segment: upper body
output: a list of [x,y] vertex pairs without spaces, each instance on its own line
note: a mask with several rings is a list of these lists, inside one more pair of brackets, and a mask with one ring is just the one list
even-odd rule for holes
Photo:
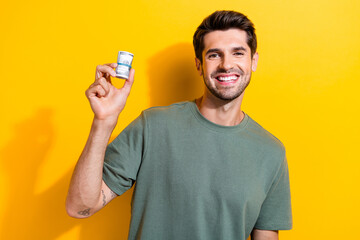
[[254,228],[272,230],[287,229],[291,228],[291,216],[288,171],[284,148],[281,142],[264,129],[246,114],[241,123],[234,126],[225,126],[216,124],[206,119],[199,111],[194,101],[178,103],[165,107],[157,107],[146,110],[111,143],[106,150],[103,177],[107,186],[119,196],[136,182],[132,202],[132,212],[129,239],[233,239],[245,240]]
[[[245,131],[250,134],[237,136],[244,145],[229,144],[236,150],[234,154],[240,158],[226,157],[235,166],[233,170],[230,165],[222,171],[209,170],[204,172],[205,178],[194,178],[204,185],[207,196],[214,196],[211,201],[222,210],[215,210],[215,216],[220,217],[219,221],[229,227],[239,222],[232,217],[222,220],[223,216],[230,211],[228,206],[238,202],[245,208],[236,210],[242,216],[246,216],[248,207],[252,213],[249,221],[244,222],[241,236],[246,236],[251,232],[252,238],[256,240],[269,239],[278,239],[277,230],[291,228],[291,218],[286,161],[283,147],[275,138],[271,137],[254,122],[252,126],[253,131]],[[205,19],[194,34],[195,64],[205,83],[204,94],[192,104],[197,110],[199,115],[211,123],[221,127],[241,126],[250,121],[241,108],[244,92],[250,81],[251,75],[257,68],[258,54],[256,50],[256,37],[253,25],[247,17],[239,13],[230,11],[222,11],[214,13]],[[96,79],[86,93],[95,116],[89,138],[76,166],[71,182],[67,199],[67,210],[70,215],[76,217],[86,217],[98,211],[121,192],[114,184],[109,189],[110,181],[103,181],[103,167],[107,142],[116,124],[120,113],[124,107],[134,79],[134,69],[131,70],[129,79],[125,81],[123,88],[117,90],[111,83],[110,76],[115,76],[114,68],[117,64],[109,64],[97,67]],[[192,138],[190,146],[197,146],[199,150],[193,149],[194,156],[205,151],[203,143],[214,144],[215,138],[210,131],[198,133],[204,138]],[[279,225],[271,215],[284,211],[277,203],[282,201],[275,201],[276,197],[272,197],[267,201],[268,194],[278,196],[287,203],[284,221]],[[137,180],[136,187],[146,186],[139,180],[142,170],[149,175],[151,168],[148,159],[147,164],[139,162],[139,167],[131,170]],[[168,182],[178,184],[185,189],[191,185],[187,179],[185,185],[173,178],[193,173],[190,166],[184,174],[181,168],[169,175]],[[219,183],[210,178],[218,174],[223,178],[230,171],[234,171],[229,181],[225,183],[225,190],[221,190]],[[247,155],[247,138],[258,141],[259,149]],[[197,201],[191,211],[205,211],[196,216],[207,216],[207,209],[196,205]],[[226,189],[234,192],[238,191],[247,195],[243,199],[239,196],[229,195]],[[248,168],[243,177],[236,174],[236,170]],[[206,153],[204,158],[221,161],[222,157],[216,158]],[[247,189],[247,176],[254,181],[248,186],[253,186],[252,190]],[[196,199],[194,189],[187,193],[192,200]],[[263,150],[269,141],[275,150]],[[244,154],[250,158],[242,158],[240,152],[236,152],[237,148],[242,149]],[[135,203],[139,205],[150,204],[154,200]],[[209,169],[209,165],[203,161],[199,161],[205,169]],[[165,218],[161,218],[160,222],[170,218],[177,218],[171,214]],[[176,192],[177,196],[185,202],[187,198]],[[143,197],[143,200],[150,196],[162,198],[158,195],[149,194]],[[144,211],[142,216],[146,219],[146,211],[155,211],[157,208]],[[129,149],[115,149],[120,153],[129,151]],[[174,138],[188,146],[183,138]],[[277,184],[276,179],[285,179],[282,184]],[[272,191],[272,186],[280,186],[277,191]],[[273,160],[269,161],[263,156],[270,156]],[[149,224],[139,221],[138,226]],[[178,131],[185,135],[189,131]],[[262,214],[262,208],[266,209],[266,214]],[[211,179],[211,185],[204,179]],[[157,219],[151,219],[150,221],[157,223]],[[208,228],[211,226],[206,224],[202,227]],[[224,138],[220,141],[229,141],[220,134]],[[135,189],[134,202],[137,198]],[[153,150],[154,145],[146,151]],[[169,213],[163,213],[158,209],[160,215]],[[255,137],[262,135],[263,139]],[[151,224],[147,227],[157,227]],[[214,193],[210,189],[217,189]],[[172,156],[177,160],[176,154]],[[153,125],[154,121],[148,120]],[[224,148],[229,150],[229,145]],[[152,179],[156,182],[160,179]],[[203,168],[197,166],[198,170]],[[201,232],[202,228],[196,230]],[[151,187],[147,192],[152,191]],[[231,220],[231,224],[226,223]],[[266,179],[261,185],[262,180]]]

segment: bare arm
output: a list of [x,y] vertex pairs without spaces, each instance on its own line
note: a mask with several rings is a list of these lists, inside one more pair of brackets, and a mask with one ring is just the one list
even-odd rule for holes
[[112,192],[102,179],[102,174],[105,152],[110,137],[113,130],[116,125],[119,114],[123,110],[133,82],[135,70],[131,69],[129,79],[125,81],[124,86],[120,89],[115,88],[111,83],[110,76],[115,76],[115,72],[113,69],[118,64],[114,64],[102,65],[97,66],[95,81],[85,93],[88,98],[92,109],[94,113],[94,118],[87,142],[77,163],[71,180],[66,201],[66,209],[68,214],[73,217],[80,218],[88,217],[102,208],[110,201],[118,195]]
[[251,234],[251,240],[278,240],[278,231],[274,230],[267,230],[253,229],[252,233]]
[[115,197],[115,195],[102,180],[102,171],[106,146],[111,134],[112,130],[109,129],[100,122],[94,119],[87,143],[76,165],[70,185],[66,203],[66,208],[69,215],[73,217],[80,218],[87,217],[93,214],[99,210]]

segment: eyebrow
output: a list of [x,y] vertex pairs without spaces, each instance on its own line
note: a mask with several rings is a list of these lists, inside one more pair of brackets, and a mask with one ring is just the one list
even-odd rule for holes
[[[222,50],[218,48],[212,48],[208,50],[205,54],[206,55],[210,53],[216,52],[220,52]],[[246,53],[246,49],[244,47],[240,46],[241,47],[236,47],[232,48],[232,51],[245,51]]]
[[218,52],[222,51],[218,48],[212,48],[208,50],[205,54],[206,55],[210,53],[217,52]]
[[235,51],[245,51],[246,53],[246,49],[245,48],[241,46],[242,47],[236,47],[231,50]]

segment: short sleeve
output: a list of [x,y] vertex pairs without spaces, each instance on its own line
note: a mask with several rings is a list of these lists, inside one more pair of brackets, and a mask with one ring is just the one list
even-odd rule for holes
[[278,171],[263,203],[256,223],[254,228],[265,230],[288,230],[292,228],[292,223],[291,200],[290,192],[289,175],[288,166],[286,156],[284,159]]
[[107,186],[114,192],[119,195],[130,189],[136,180],[137,175],[145,150],[145,130],[146,130],[144,113],[143,113],[137,118],[122,131],[107,147],[105,154],[103,170],[103,179]]

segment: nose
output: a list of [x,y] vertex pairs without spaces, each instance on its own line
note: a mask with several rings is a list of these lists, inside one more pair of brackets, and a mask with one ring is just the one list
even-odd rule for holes
[[227,70],[232,69],[234,65],[233,66],[233,62],[231,56],[232,55],[226,54],[224,54],[222,58],[222,60],[220,66],[222,68],[225,70]]

